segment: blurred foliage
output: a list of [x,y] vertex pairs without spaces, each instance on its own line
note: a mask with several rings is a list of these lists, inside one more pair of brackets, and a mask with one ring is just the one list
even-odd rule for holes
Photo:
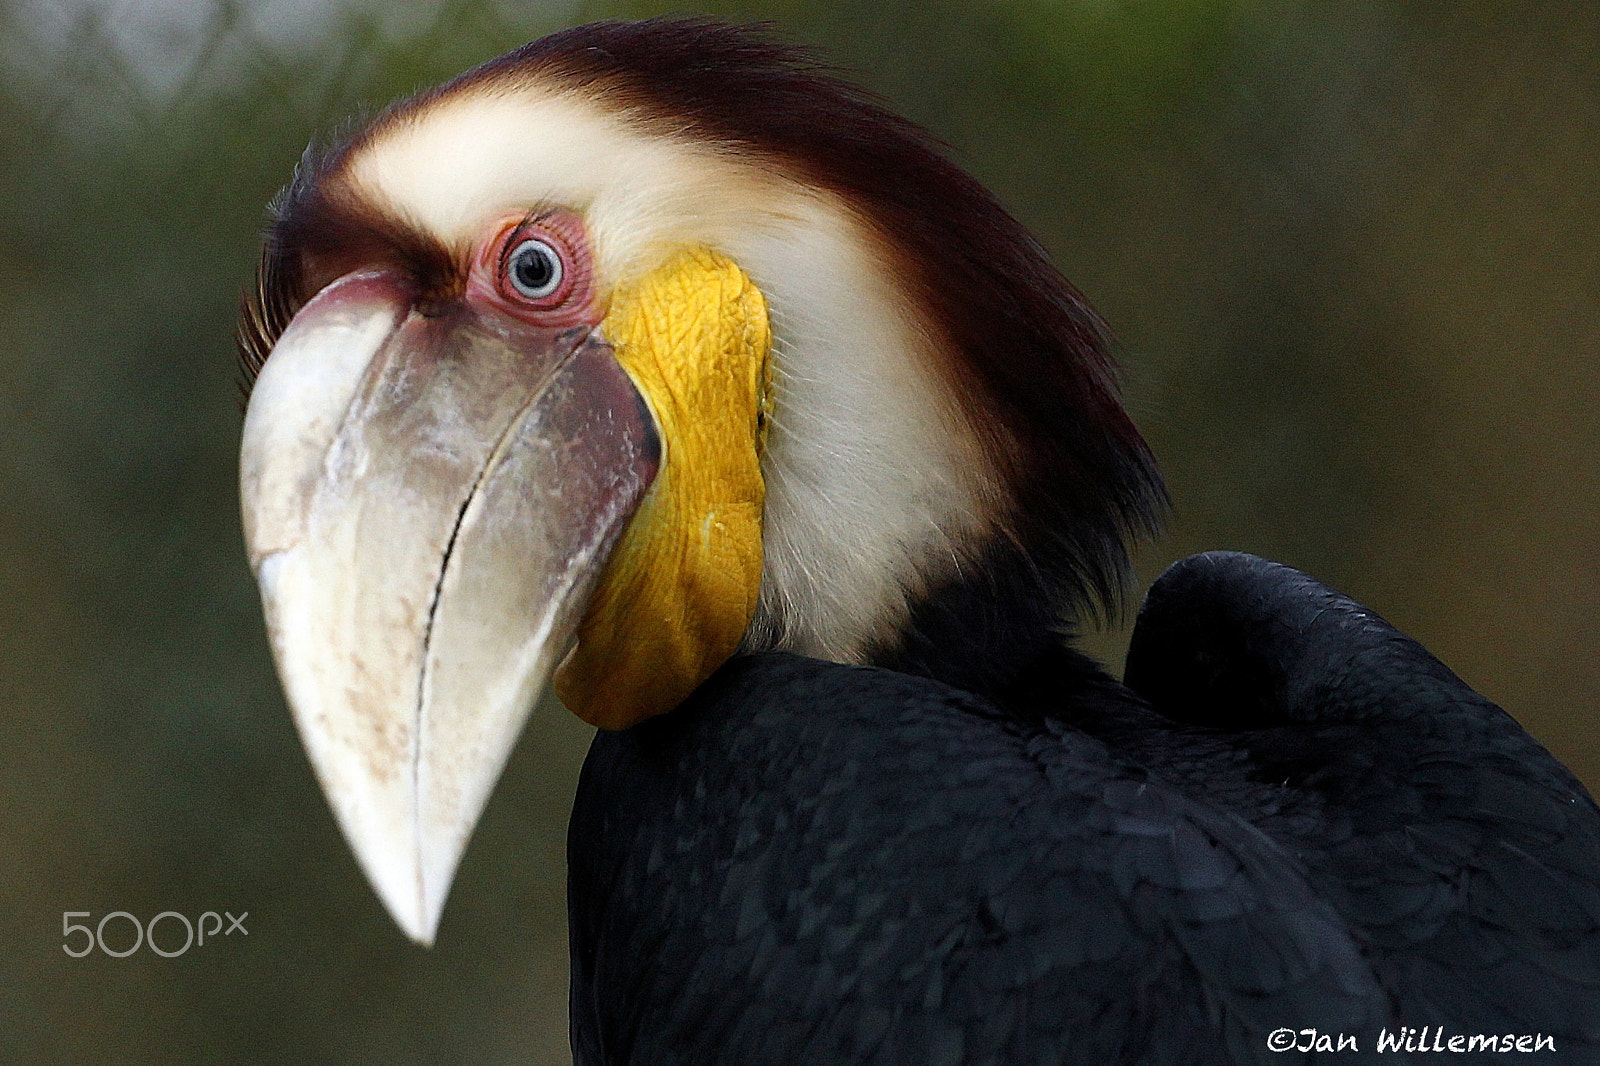
[[[310,139],[359,107],[380,104],[566,23],[664,10],[654,3],[363,2],[59,2],[0,7],[0,729],[0,1062],[564,1062],[566,1052],[563,827],[587,731],[547,707],[530,727],[465,861],[435,950],[407,946],[361,880],[314,785],[273,678],[236,516],[237,405],[230,337],[237,294],[250,275],[263,207]],[[1597,782],[1600,448],[1600,10],[1590,4],[1073,0],[769,2],[701,9],[775,21],[933,130],[1030,225],[1120,335],[1130,405],[1165,465],[1176,506],[1170,534],[1141,557],[1145,581],[1172,559],[1210,546],[1247,549],[1298,565],[1374,606],[1510,710],[1591,783]],[[200,913],[249,910],[248,931],[181,956],[66,957],[58,937],[62,910]],[[1115,660],[1122,635],[1090,636],[1090,644]]]

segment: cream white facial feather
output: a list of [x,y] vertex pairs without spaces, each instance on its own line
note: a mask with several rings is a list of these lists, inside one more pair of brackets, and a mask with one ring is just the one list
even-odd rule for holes
[[838,198],[712,145],[652,132],[591,100],[541,87],[510,89],[488,85],[435,101],[374,130],[352,154],[344,175],[360,197],[455,248],[469,246],[492,221],[511,213],[558,205],[576,210],[586,221],[601,295],[661,264],[676,248],[702,244],[729,255],[768,298],[774,337],[775,413],[765,456],[764,567],[759,607],[745,642],[750,648],[778,648],[840,661],[857,661],[904,623],[909,602],[964,561],[1000,511],[989,461],[941,375],[933,336],[905,314],[908,301],[871,234]]

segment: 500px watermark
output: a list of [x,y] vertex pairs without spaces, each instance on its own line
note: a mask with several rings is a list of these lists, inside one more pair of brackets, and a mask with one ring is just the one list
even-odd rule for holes
[[[193,946],[204,946],[208,937],[227,936],[236,932],[249,936],[243,923],[249,912],[242,912],[237,918],[229,912],[205,911],[195,923],[177,911],[162,911],[143,924],[130,912],[118,910],[105,914],[92,929],[88,925],[72,922],[76,918],[92,918],[92,912],[63,912],[63,949],[69,956],[80,958],[89,955],[97,946],[102,953],[115,958],[128,957],[145,945],[158,955],[169,958],[181,956]],[[115,918],[132,926],[132,946],[120,947],[108,946],[105,935],[107,927]],[[172,932],[163,932],[166,948],[156,942],[156,929],[163,921]],[[178,925],[184,930],[181,946],[174,947]],[[118,933],[119,925],[113,925],[113,940],[119,944],[125,942]],[[80,933],[80,947],[71,942]],[[226,929],[222,926],[225,915],[228,922]]]

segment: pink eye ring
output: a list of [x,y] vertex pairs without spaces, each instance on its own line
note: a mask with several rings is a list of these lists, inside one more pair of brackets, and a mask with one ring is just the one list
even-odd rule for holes
[[538,215],[503,219],[489,227],[475,254],[467,283],[467,298],[482,308],[490,308],[536,326],[560,328],[598,322],[602,311],[593,298],[592,264],[582,221],[570,212],[557,210]]

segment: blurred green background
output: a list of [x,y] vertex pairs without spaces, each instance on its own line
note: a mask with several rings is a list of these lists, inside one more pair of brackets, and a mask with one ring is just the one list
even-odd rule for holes
[[[314,784],[273,677],[235,510],[235,452],[240,424],[230,336],[237,295],[251,273],[264,206],[309,139],[361,104],[380,104],[567,23],[668,10],[651,4],[274,0],[16,0],[0,9],[0,906],[0,1062],[558,1063],[566,1061],[563,829],[587,730],[546,712],[523,741],[465,861],[434,950],[409,947],[363,883]],[[1176,507],[1169,535],[1140,556],[1144,583],[1171,559],[1213,546],[1249,550],[1298,565],[1378,609],[1513,713],[1592,785],[1600,784],[1595,718],[1600,692],[1600,475],[1600,208],[1600,6],[1583,3],[845,0],[708,5],[700,10],[775,20],[932,130],[1038,234],[1119,335],[1129,404],[1165,466]],[[64,912],[248,911],[247,930],[177,956],[67,957],[59,923]],[[1126,637],[1114,630],[1089,642],[1115,660]],[[114,947],[133,939],[120,919],[105,930]]]

